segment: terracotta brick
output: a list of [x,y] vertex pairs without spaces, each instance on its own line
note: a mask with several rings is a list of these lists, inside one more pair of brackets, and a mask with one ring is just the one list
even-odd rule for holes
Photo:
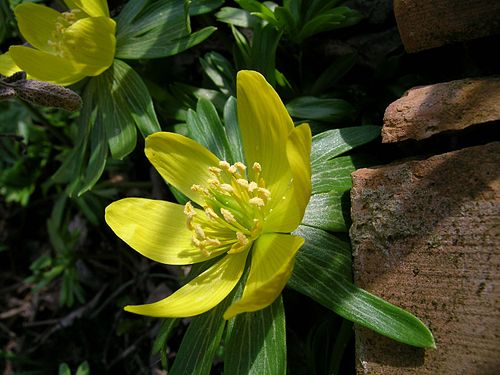
[[353,248],[355,282],[361,287],[413,313],[432,329],[438,349],[420,349],[397,343],[365,329],[356,327],[357,373],[374,375],[401,374],[438,375],[472,374],[476,375],[499,374],[500,365],[500,141],[435,156],[429,159],[360,170],[353,173],[351,237]]
[[459,80],[412,88],[406,92],[404,96],[390,104],[387,108],[384,115],[384,123],[382,131],[382,142],[387,143],[410,139],[420,140],[444,131],[460,130],[472,125],[494,121],[500,119],[500,77],[487,77],[489,78],[467,79]]
[[500,2],[488,0],[394,0],[394,11],[400,35],[406,51],[413,52],[437,47],[455,42],[460,42],[500,33]]

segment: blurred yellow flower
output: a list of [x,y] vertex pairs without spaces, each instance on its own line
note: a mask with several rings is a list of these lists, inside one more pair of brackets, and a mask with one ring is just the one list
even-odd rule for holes
[[203,313],[220,303],[234,288],[242,276],[248,259],[250,260],[250,269],[241,298],[226,310],[223,318],[228,319],[240,313],[255,311],[267,307],[278,297],[291,275],[296,253],[305,241],[301,238],[290,234],[301,222],[311,191],[310,153],[311,147],[311,132],[307,124],[295,127],[278,95],[259,72],[239,71],[237,78],[237,109],[246,164],[242,161],[230,165],[193,140],[178,134],[163,132],[153,134],[146,139],[145,154],[164,179],[185,194],[191,201],[184,206],[164,201],[136,198],[126,198],[110,204],[106,210],[106,222],[120,238],[141,254],[160,263],[179,265],[193,264],[217,257],[216,263],[167,298],[151,304],[126,306],[125,311],[156,317],[187,317]]
[[109,11],[105,0],[65,0],[66,5],[71,9],[67,12],[61,13],[42,5],[31,3],[20,4],[14,10],[20,32],[30,46],[11,46],[8,53],[0,56],[0,73],[6,75],[12,72],[12,65],[8,71],[5,67],[10,60],[21,70],[25,71],[31,78],[63,85],[69,85],[78,81],[87,76],[95,76],[100,74],[110,67],[113,62],[116,42],[115,33],[116,23],[109,16]]

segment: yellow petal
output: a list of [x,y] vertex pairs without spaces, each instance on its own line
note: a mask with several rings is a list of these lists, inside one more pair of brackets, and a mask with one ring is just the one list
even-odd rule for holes
[[11,56],[9,52],[7,52],[3,54],[0,54],[0,74],[1,74],[8,77],[19,71],[21,71],[21,68],[16,65]]
[[69,85],[78,81],[85,77],[82,66],[75,65],[72,61],[46,52],[23,46],[11,46],[9,52],[12,58],[17,65],[31,77],[38,80],[56,83],[64,86]]
[[237,77],[237,100],[238,118],[247,165],[251,167],[257,161],[262,167],[262,176],[267,184],[267,188],[271,191],[274,201],[280,200],[291,179],[291,174],[286,152],[286,140],[293,127],[293,122],[278,95],[261,74],[253,71],[239,71]]
[[268,215],[264,229],[267,232],[291,232],[296,229],[301,222],[308,202],[311,194],[311,175],[310,158],[312,137],[309,125],[303,124],[292,130],[287,141],[287,155],[293,178],[293,187],[286,192],[285,199],[281,199],[278,204],[274,207],[272,212]]
[[163,178],[193,201],[197,203],[203,203],[198,193],[194,193],[191,189],[192,185],[197,184],[204,185],[212,176],[209,172],[208,168],[219,164],[219,159],[207,149],[196,142],[186,137],[179,134],[164,132],[158,132],[147,137],[145,151],[147,157]]
[[220,261],[171,295],[164,299],[151,304],[128,306],[124,307],[126,311],[138,314],[156,317],[188,317],[200,314],[209,310],[222,301],[232,290],[239,280],[243,272],[248,251],[236,254],[224,256]]
[[86,18],[79,20],[65,30],[64,35],[64,51],[68,54],[68,58],[72,59],[76,63],[85,65],[84,71],[87,76],[93,76],[98,75],[111,66],[113,62],[116,42],[115,33],[115,23],[112,19],[104,17],[97,17],[93,18]]
[[166,264],[181,265],[191,264],[205,261],[218,255],[207,256],[191,244],[192,233],[186,228],[186,216],[183,211],[184,207],[174,203],[163,201],[138,198],[126,198],[112,203],[106,208],[105,219],[107,223],[115,233],[119,237],[130,246],[141,254],[155,261]]
[[27,3],[16,6],[15,10],[15,14],[20,32],[25,39],[29,43],[34,47],[44,51],[50,52],[53,48],[49,45],[49,41],[53,38],[52,36],[56,29],[56,24],[57,20],[61,15],[60,13],[48,7],[32,3]]
[[97,17],[102,16],[109,17],[109,12],[106,0],[64,0],[69,9],[80,9],[88,15],[92,17]]
[[229,319],[240,313],[256,311],[264,308],[271,304],[279,295],[283,289],[292,273],[295,256],[297,252],[304,242],[303,238],[291,235],[274,233],[275,234],[264,234],[255,241],[253,249],[251,266],[249,274],[241,299],[230,306],[224,314],[224,319]]

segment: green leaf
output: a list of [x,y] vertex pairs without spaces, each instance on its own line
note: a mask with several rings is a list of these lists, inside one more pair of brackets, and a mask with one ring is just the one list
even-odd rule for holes
[[316,34],[323,32],[355,25],[357,23],[363,18],[362,14],[355,10],[342,6],[319,13],[313,18],[304,23],[297,37],[298,41],[302,41]]
[[346,232],[350,225],[349,209],[350,205],[349,195],[347,192],[329,191],[331,192],[312,195],[305,212],[302,224],[334,232]]
[[223,4],[224,4],[224,0],[191,0],[191,3],[189,9],[189,13],[191,16],[205,14],[213,11],[218,8]]
[[240,314],[230,321],[228,325],[228,330],[225,341],[225,351],[224,372],[228,374],[269,375],[286,374],[286,341],[285,316],[281,296],[275,300],[273,304],[265,309],[256,312]]
[[71,375],[71,371],[69,367],[66,363],[62,363],[59,365],[58,374],[59,375]]
[[312,140],[311,163],[313,170],[321,163],[356,147],[367,143],[377,138],[380,133],[380,127],[371,125],[366,125],[362,126],[352,127],[329,130],[314,136]]
[[269,2],[267,3],[265,2],[263,3],[256,0],[235,0],[241,7],[249,12],[253,15],[257,16],[273,25],[275,27],[279,27],[279,24],[272,10],[268,6],[268,4],[273,4]]
[[241,133],[238,121],[237,110],[237,101],[235,97],[229,97],[224,107],[224,121],[225,127],[230,149],[233,156],[233,161],[238,161],[242,162],[246,165],[245,157],[243,153],[242,143],[241,138]]
[[246,28],[253,28],[256,22],[260,21],[254,17],[247,11],[239,8],[229,7],[223,7],[220,11],[215,14],[216,17],[219,22],[223,22],[231,25]]
[[129,1],[117,20],[117,43],[115,56],[124,59],[157,58],[175,55],[203,41],[215,31],[215,27],[206,27],[194,33],[191,33],[188,10],[189,1],[173,1],[169,0],[147,1]]
[[301,227],[295,233],[305,238],[305,243],[297,255],[293,273],[288,283],[289,287],[313,299],[346,319],[400,342],[418,347],[435,347],[434,339],[431,332],[420,320],[410,313],[383,300],[359,288],[352,283],[346,273],[345,267],[350,265],[350,256],[347,250],[349,245],[338,246],[338,241],[333,236],[325,232],[319,234],[317,229]]
[[173,365],[169,372],[170,375],[182,375],[186,374],[195,375],[202,375],[209,374],[216,351],[218,349],[226,323],[222,316],[231,298],[226,298],[225,302],[221,303],[213,309],[203,314],[193,318],[185,334]]
[[132,68],[122,61],[116,59],[113,65],[114,71],[113,77],[116,83],[119,93],[115,94],[115,99],[118,103],[120,110],[128,112],[134,120],[141,133],[145,137],[156,132],[161,131],[154,109],[151,97],[146,86],[138,74]]
[[202,98],[198,100],[197,111],[188,110],[187,119],[187,124],[190,137],[210,150],[221,160],[233,160],[226,135],[224,127],[213,104],[207,100]]
[[227,95],[231,95],[235,96],[236,94],[234,77],[236,77],[236,73],[235,70],[229,61],[224,57],[218,53],[214,52],[209,52],[202,58],[200,58],[200,62],[204,71],[204,72],[217,87],[220,91]]
[[286,104],[286,107],[291,116],[299,119],[316,120],[331,122],[351,121],[355,115],[354,107],[346,101],[341,99],[327,99],[310,96],[302,96],[294,99]]
[[98,117],[101,117],[105,127],[107,141],[113,158],[118,159],[122,159],[130,153],[135,148],[136,142],[136,130],[134,121],[127,108],[122,108],[122,104],[124,100],[118,98],[122,96],[122,92],[120,84],[121,80],[121,74],[120,69],[113,64],[109,69],[99,76],[92,78],[96,85],[96,100],[99,112]]
[[322,73],[314,83],[310,91],[313,95],[317,95],[322,93],[333,86],[347,73],[348,73],[353,66],[357,60],[357,53],[352,53],[346,55],[337,57],[335,61]]
[[190,33],[188,9],[188,1],[180,1],[162,0],[156,1],[141,0],[139,1],[129,1],[117,19],[117,28],[116,33],[117,43],[115,56],[119,58],[133,58],[160,57],[163,55],[156,55],[153,51],[163,49],[163,44],[169,44],[173,41],[182,38]]
[[79,366],[75,375],[88,375],[90,374],[90,370],[89,365],[87,361],[83,361]]
[[179,319],[167,318],[162,321],[158,334],[153,343],[152,354],[160,353],[163,368],[167,368],[168,363],[167,362],[167,346],[168,340],[176,327],[177,327],[180,320]]
[[343,156],[327,160],[321,163],[316,163],[312,173],[311,181],[312,183],[312,194],[323,193],[333,191],[340,192],[338,193],[349,191],[352,187],[352,182],[351,173],[357,169],[363,167],[367,167],[376,164],[376,161],[363,156]]
[[90,154],[88,165],[86,169],[83,185],[78,192],[78,196],[91,189],[95,184],[103,173],[107,160],[108,150],[106,138],[105,127],[101,118],[99,118],[93,126],[91,137]]

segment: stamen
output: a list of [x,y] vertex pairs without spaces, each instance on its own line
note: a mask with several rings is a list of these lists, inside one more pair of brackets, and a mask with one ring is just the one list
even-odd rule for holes
[[262,194],[260,195],[266,198],[269,199],[271,195],[271,193],[268,189],[261,187],[259,187],[257,191]]
[[259,207],[261,207],[265,206],[265,204],[262,198],[256,197],[254,197],[248,200],[249,204]]
[[249,183],[248,190],[250,192],[252,192],[258,188],[257,182],[256,184],[254,181],[252,181]]
[[219,163],[219,167],[226,171],[228,171],[230,167],[230,164],[226,161],[220,161]]
[[207,207],[204,208],[206,214],[209,219],[214,220],[218,219],[219,217],[216,213],[212,208],[207,206]]
[[240,162],[236,162],[234,165],[239,171],[242,175],[244,175],[246,170],[246,166],[242,163]]
[[220,187],[224,192],[230,193],[234,193],[234,190],[232,186],[228,184],[221,184]]
[[194,230],[196,235],[198,239],[203,240],[207,239],[206,238],[205,232],[203,230],[200,224],[195,224],[194,226]]
[[214,167],[209,167],[209,172],[213,174],[214,176],[219,177],[222,171],[220,168]]
[[249,182],[247,180],[243,179],[237,179],[236,181],[238,184],[239,185],[244,188],[248,190],[249,184]]
[[202,199],[202,206],[206,216],[197,215],[198,212],[190,201],[184,205],[184,212],[187,217],[187,226],[192,233],[192,245],[199,249],[202,253],[208,256],[215,252],[237,253],[247,250],[253,241],[259,236],[263,229],[263,224],[269,211],[265,208],[271,198],[271,192],[266,188],[264,180],[261,175],[262,169],[261,165],[256,162],[252,165],[253,175],[250,180],[247,176],[247,168],[242,162],[236,162],[233,166],[223,159],[219,164],[208,168],[210,174],[208,179],[200,185],[196,184],[191,186],[191,190],[199,194]]
[[231,224],[235,224],[236,222],[236,220],[233,214],[228,210],[224,208],[221,208],[221,213],[223,216],[226,222],[230,223]]
[[236,236],[239,244],[243,246],[249,245],[248,244],[249,242],[247,237],[242,233],[240,232],[236,232]]
[[221,243],[218,239],[212,238],[208,238],[204,241],[206,241],[208,245],[216,246],[220,246],[221,244]]

